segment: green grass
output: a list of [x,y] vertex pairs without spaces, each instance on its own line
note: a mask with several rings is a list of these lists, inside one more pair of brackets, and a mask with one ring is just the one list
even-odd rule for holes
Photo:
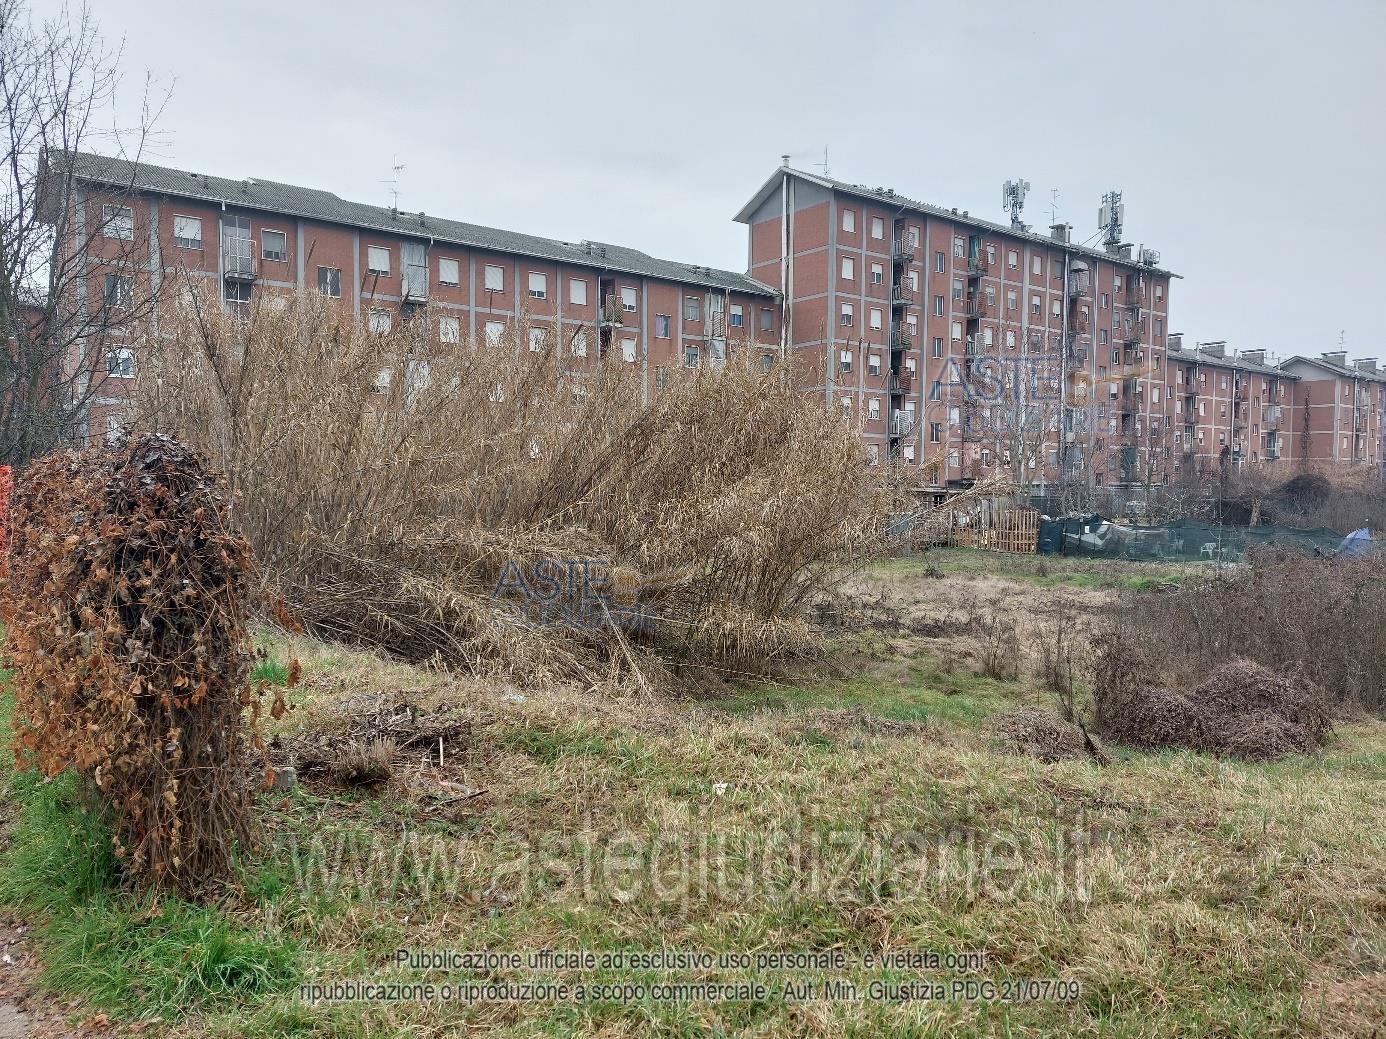
[[1085,560],[1066,557],[1007,553],[965,549],[932,549],[923,554],[883,560],[873,565],[872,572],[884,576],[923,577],[929,573],[953,576],[994,576],[1042,587],[1109,588],[1148,592],[1176,584],[1189,574],[1189,569],[1178,565],[1117,560]]
[[[248,997],[284,990],[296,982],[300,967],[299,944],[284,934],[236,923],[219,908],[195,905],[173,896],[133,892],[126,885],[112,845],[109,817],[77,775],[67,771],[49,780],[32,771],[15,772],[7,764],[1,785],[12,818],[10,840],[0,859],[0,905],[14,908],[34,925],[35,944],[44,966],[40,980],[46,988],[79,994],[95,1008],[132,1015],[175,1014],[195,1007],[233,1004]],[[0,698],[0,735],[7,752],[12,740],[13,696],[7,687]]]
[[250,674],[250,679],[252,683],[264,682],[269,685],[280,686],[286,686],[289,678],[289,666],[278,660],[270,657],[265,657],[257,660]]

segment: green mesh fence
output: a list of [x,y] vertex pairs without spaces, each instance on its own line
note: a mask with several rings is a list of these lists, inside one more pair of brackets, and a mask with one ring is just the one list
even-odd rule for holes
[[[1213,524],[1197,521],[1183,521],[1162,525],[1140,526],[1113,523],[1099,515],[1041,521],[1038,544],[1039,552],[1077,556],[1187,562],[1238,562],[1252,548],[1275,546],[1293,549],[1312,555],[1336,556],[1344,536],[1330,529],[1304,529],[1273,525],[1242,527]],[[1386,550],[1386,543],[1374,541],[1370,549],[1375,552]]]

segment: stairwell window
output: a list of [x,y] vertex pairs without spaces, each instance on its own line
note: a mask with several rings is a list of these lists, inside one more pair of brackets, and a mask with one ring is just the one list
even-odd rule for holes
[[943,358],[943,337],[934,337],[932,341],[932,346],[931,353],[933,358]]
[[317,270],[318,274],[318,290],[320,294],[334,298],[341,298],[341,270],[337,268],[319,266]]
[[945,252],[941,251],[935,251],[935,263],[934,265],[936,273],[945,273],[947,265],[947,258]]

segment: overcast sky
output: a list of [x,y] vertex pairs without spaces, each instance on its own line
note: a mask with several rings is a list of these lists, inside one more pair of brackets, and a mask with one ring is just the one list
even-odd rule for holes
[[[562,239],[619,242],[671,259],[745,270],[745,229],[730,219],[788,153],[797,167],[820,170],[825,146],[831,175],[999,220],[1001,182],[1021,176],[1033,184],[1025,218],[1042,231],[1051,221],[1052,195],[1080,241],[1094,235],[1101,194],[1115,187],[1124,192],[1127,240],[1160,249],[1164,264],[1186,278],[1172,289],[1172,328],[1194,338],[1289,354],[1335,348],[1341,334],[1354,356],[1386,356],[1381,308],[1386,205],[1376,198],[1386,167],[1386,4],[1378,0],[1211,0],[1085,5],[1004,0],[912,3],[609,2],[293,3],[244,0],[214,9],[180,0],[124,0],[95,7],[108,39],[124,42],[127,98],[132,102],[145,72],[172,91],[149,160],[217,175],[271,179],[326,189],[350,199],[387,205],[396,162],[400,207]],[[56,12],[52,0],[35,0],[37,14]]]

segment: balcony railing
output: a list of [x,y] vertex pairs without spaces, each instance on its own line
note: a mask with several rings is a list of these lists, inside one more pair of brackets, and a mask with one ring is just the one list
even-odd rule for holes
[[968,257],[967,266],[967,275],[970,277],[979,277],[989,272],[990,267],[990,263],[987,257],[983,254]]
[[246,255],[235,252],[228,251],[223,254],[223,275],[227,280],[248,281],[255,281],[258,275],[258,266],[255,255]]
[[893,306],[907,306],[913,303],[913,294],[908,285],[902,284],[897,284],[892,288],[891,302]]
[[967,297],[964,304],[964,315],[969,320],[976,320],[989,315],[988,301],[983,297],[974,294]]
[[903,395],[913,391],[914,372],[905,369],[898,372],[891,373],[889,380],[889,394],[894,395]]
[[914,337],[907,332],[901,331],[895,331],[891,337],[891,348],[894,350],[911,350],[914,346]]
[[890,412],[889,427],[890,436],[907,436],[914,430],[914,418],[913,413],[899,410]]
[[892,244],[891,258],[894,263],[901,264],[910,262],[913,258],[915,245],[907,239],[895,239]]

